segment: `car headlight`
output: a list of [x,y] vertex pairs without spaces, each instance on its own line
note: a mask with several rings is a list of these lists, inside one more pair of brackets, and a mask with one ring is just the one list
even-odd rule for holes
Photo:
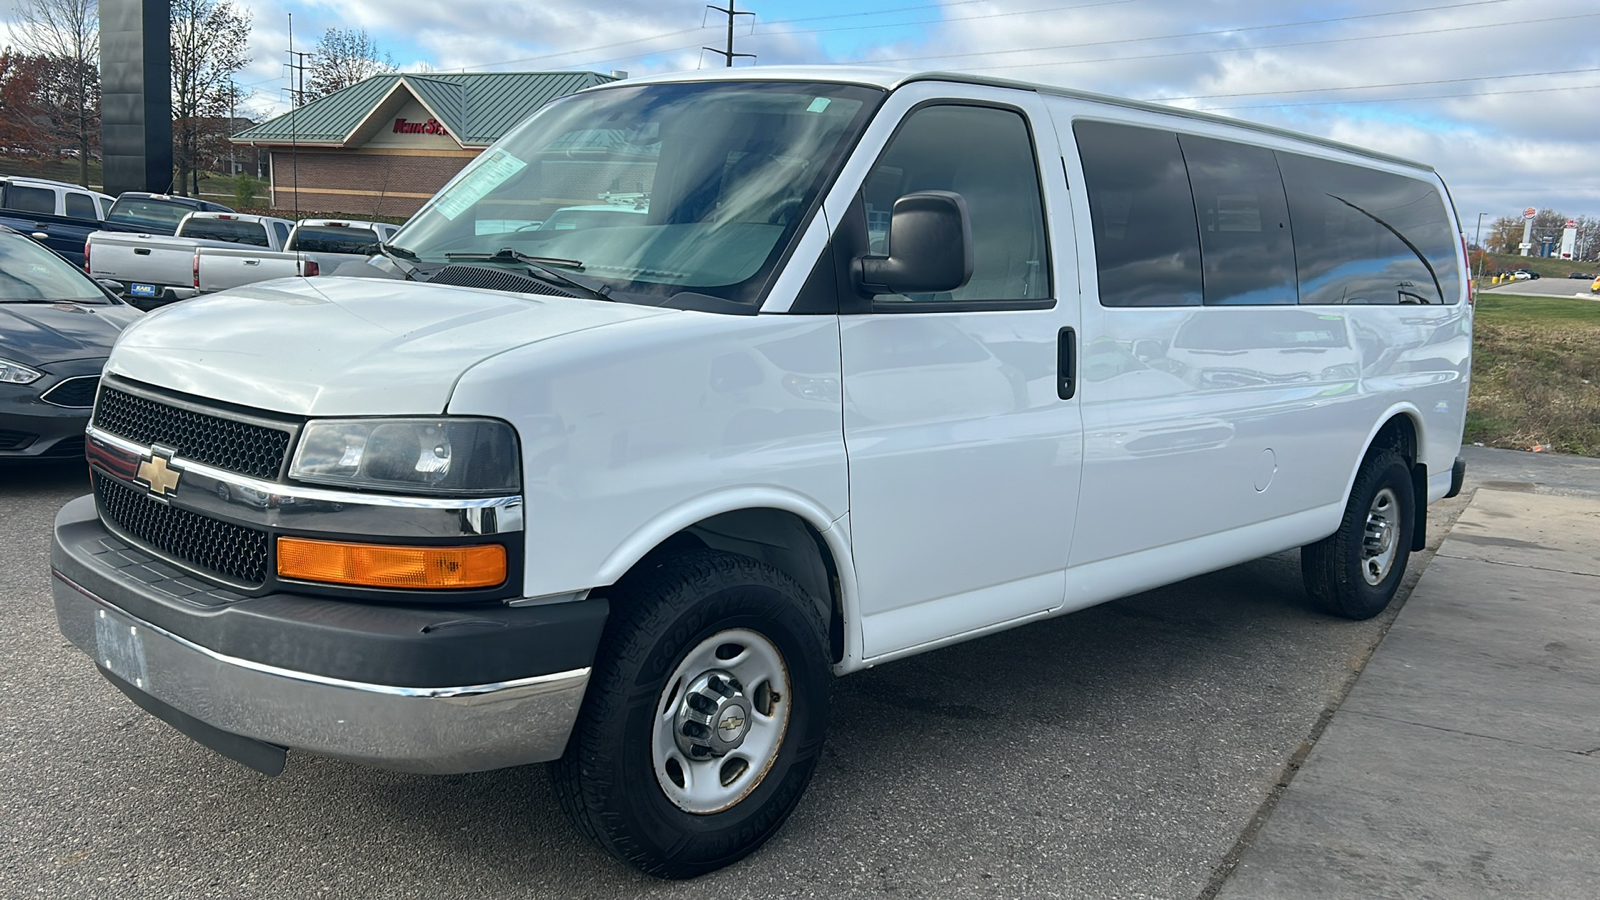
[[43,373],[27,366],[0,358],[0,383],[15,384],[28,384],[38,380],[43,377]]
[[439,417],[435,418],[349,419],[310,420],[303,431],[288,475],[295,480],[336,486],[434,494],[505,494],[520,491],[520,468],[515,435],[508,423],[486,419]]

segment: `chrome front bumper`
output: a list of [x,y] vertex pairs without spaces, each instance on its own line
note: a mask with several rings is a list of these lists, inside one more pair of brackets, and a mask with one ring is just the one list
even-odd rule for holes
[[588,667],[500,683],[452,687],[411,688],[362,683],[293,671],[220,654],[127,614],[57,571],[51,582],[61,632],[115,680],[217,730],[272,745],[393,770],[434,774],[474,772],[549,760],[562,756],[589,678]]

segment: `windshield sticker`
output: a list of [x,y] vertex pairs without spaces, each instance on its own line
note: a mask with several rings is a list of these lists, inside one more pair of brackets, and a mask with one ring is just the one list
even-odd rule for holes
[[830,98],[818,97],[811,102],[806,111],[812,113],[822,113],[830,104]]
[[452,221],[475,204],[487,194],[526,167],[526,162],[502,150],[496,150],[486,157],[481,157],[481,162],[469,173],[453,186],[435,205],[435,209]]

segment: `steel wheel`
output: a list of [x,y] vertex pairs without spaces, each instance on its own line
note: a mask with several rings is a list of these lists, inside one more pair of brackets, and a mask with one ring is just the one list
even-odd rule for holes
[[652,750],[653,771],[662,790],[675,805],[686,812],[703,815],[719,812],[735,805],[761,782],[778,756],[788,726],[791,690],[787,668],[780,650],[763,635],[747,629],[731,629],[709,636],[689,651],[666,682],[657,703]]
[[1400,531],[1400,521],[1399,502],[1393,490],[1386,487],[1379,491],[1373,498],[1367,514],[1361,550],[1361,572],[1368,585],[1378,586],[1388,575],[1396,558]]

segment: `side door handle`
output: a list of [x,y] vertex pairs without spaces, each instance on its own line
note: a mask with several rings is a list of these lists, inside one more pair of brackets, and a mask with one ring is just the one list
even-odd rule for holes
[[1063,400],[1070,399],[1075,395],[1076,381],[1076,346],[1075,333],[1073,327],[1062,327],[1058,334],[1058,397]]

